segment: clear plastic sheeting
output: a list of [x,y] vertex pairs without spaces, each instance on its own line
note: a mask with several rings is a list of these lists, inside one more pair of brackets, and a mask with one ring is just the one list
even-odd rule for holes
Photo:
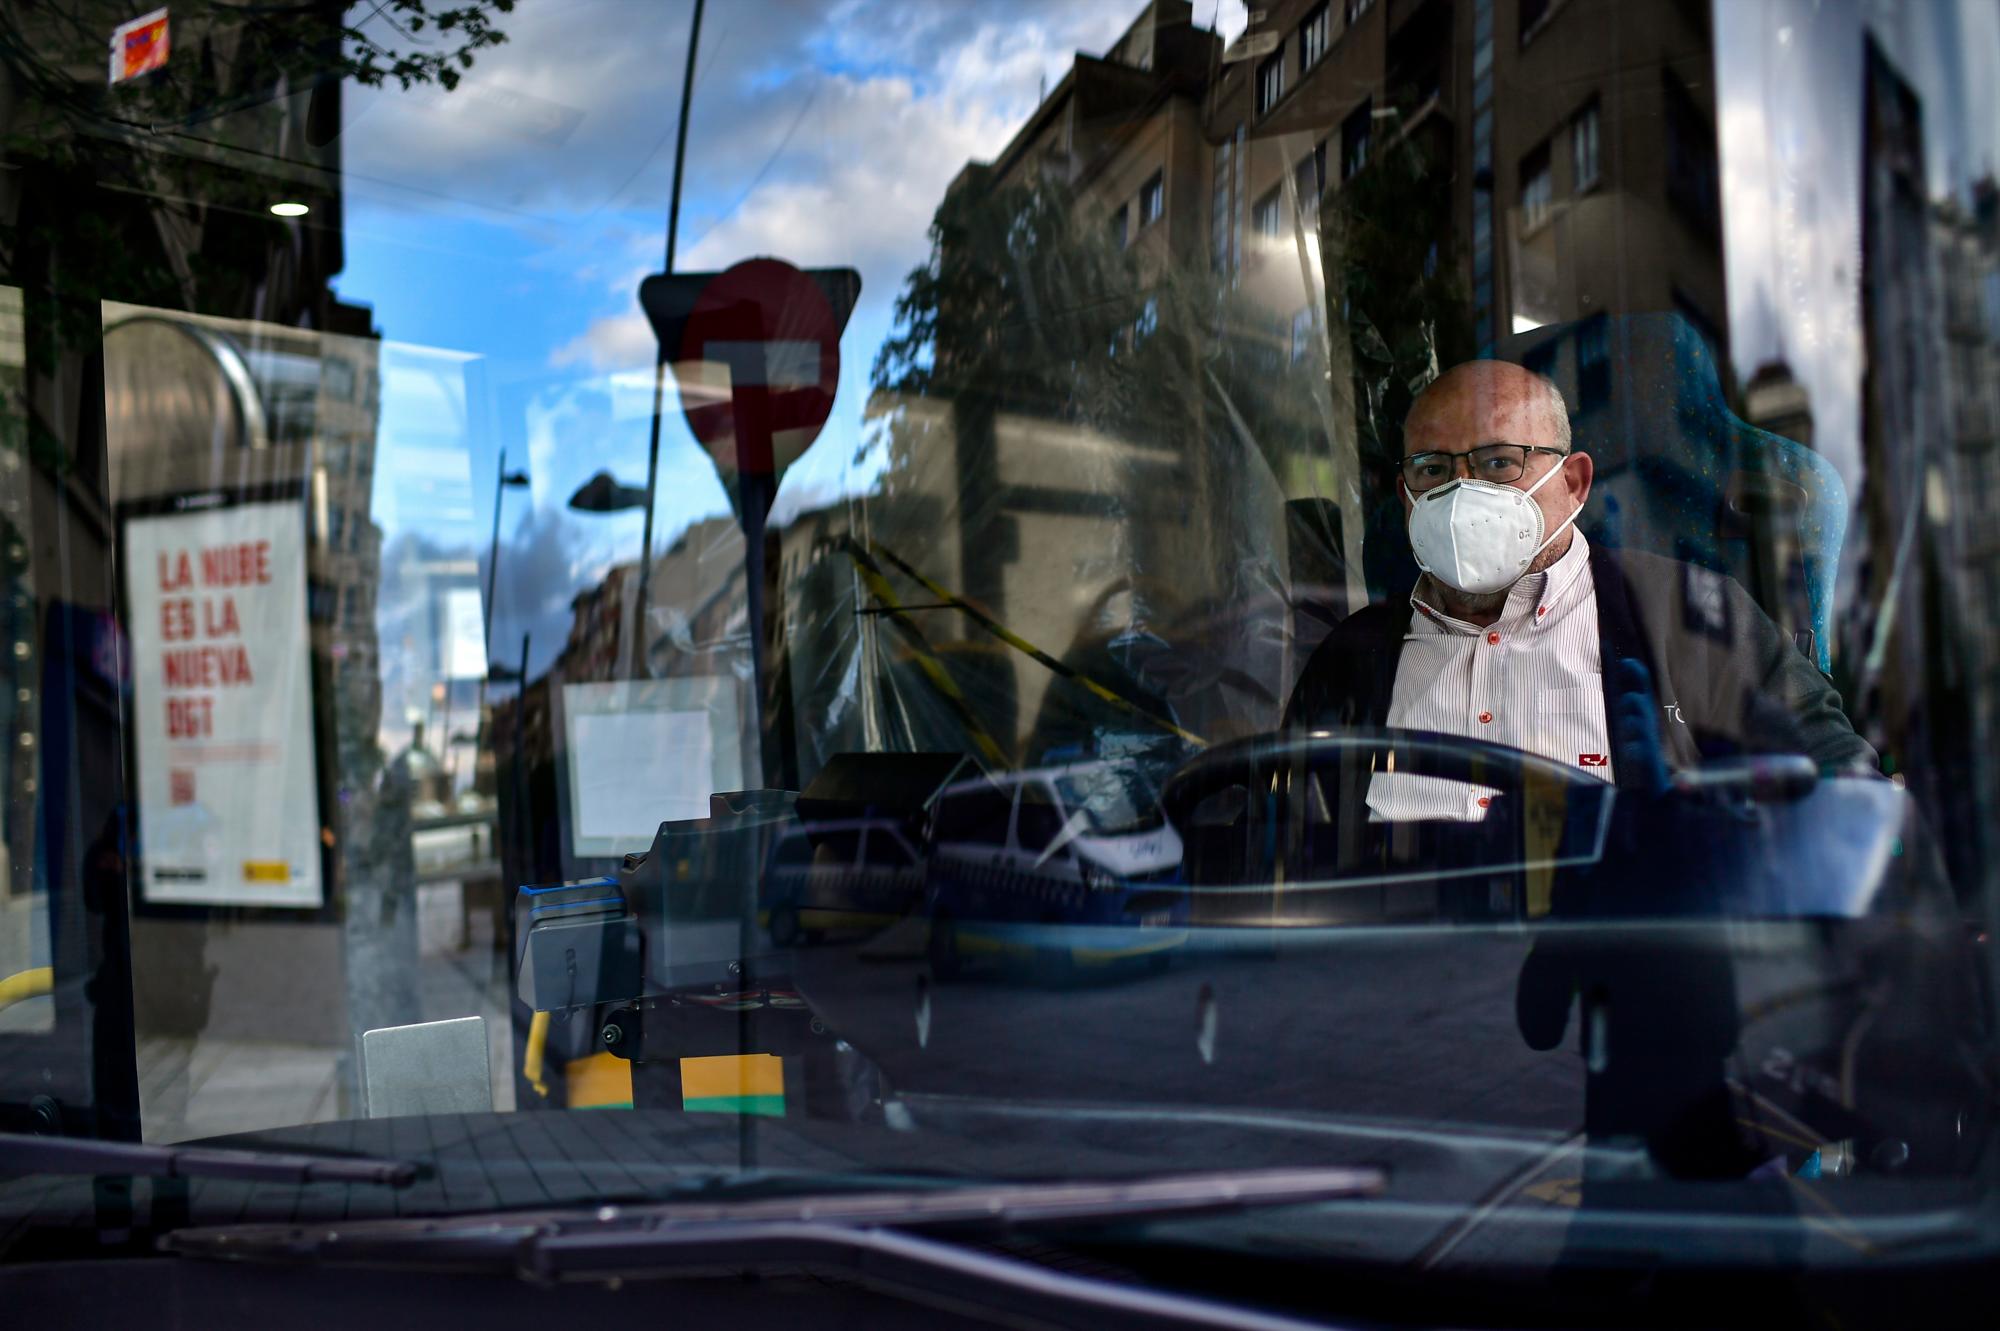
[[1296,622],[1324,627],[1345,611],[1349,593],[1338,506],[1312,492],[1354,440],[1333,437],[1318,301],[1303,306],[1298,321],[1277,314],[1305,301],[1294,247],[1317,263],[1317,236],[1303,231],[1275,251],[1264,288],[1223,281],[1196,257],[1119,248],[1084,206],[987,174],[968,172],[937,213],[932,260],[905,287],[899,329],[876,360],[867,442],[857,464],[877,473],[860,498],[795,523],[787,538],[785,624],[802,780],[834,753],[854,749],[964,751],[994,770],[1163,747],[1182,753],[1276,727],[1303,651]]

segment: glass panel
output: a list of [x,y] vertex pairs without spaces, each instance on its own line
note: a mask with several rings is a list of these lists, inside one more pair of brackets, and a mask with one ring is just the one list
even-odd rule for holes
[[43,726],[46,683],[36,615],[29,479],[35,472],[31,464],[22,293],[18,287],[0,286],[0,747],[0,880],[0,1032],[48,1032],[54,1028],[52,897],[36,867],[37,748]]
[[[1677,1323],[1753,1319],[1858,1325],[1988,1320],[2000,734],[2000,461],[2000,22],[1989,3],[1139,3],[723,5],[612,0],[173,7],[142,15],[53,0],[10,7],[0,102],[0,1127],[0,1259],[55,1270],[201,1246],[304,1264],[361,1243],[428,1269],[480,1234],[592,1280],[591,1236],[613,1224],[623,1280],[692,1194],[725,1239],[737,1204],[899,1229],[911,1187],[961,1220],[925,1242],[984,1245],[1008,1216],[1007,1259],[1229,1304],[1270,1299],[1316,1321]],[[413,1161],[412,1186],[243,1179],[124,1183],[101,1157],[72,1179],[41,1142],[95,1138]],[[241,1284],[242,1262],[208,1264],[273,1326],[295,1322],[286,1283]],[[939,1193],[1052,1181],[1098,1191],[1036,1201]],[[1427,476],[1413,457],[1519,454]],[[769,1322],[770,1281],[725,1295]]]

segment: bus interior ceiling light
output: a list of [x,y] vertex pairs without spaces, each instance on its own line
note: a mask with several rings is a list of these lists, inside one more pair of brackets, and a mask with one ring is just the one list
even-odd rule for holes
[[283,201],[270,204],[269,211],[276,216],[286,218],[293,218],[305,216],[310,212],[309,205],[300,202],[290,201]]

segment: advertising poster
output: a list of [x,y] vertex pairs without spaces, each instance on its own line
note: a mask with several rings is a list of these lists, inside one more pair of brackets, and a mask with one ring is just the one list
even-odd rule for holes
[[115,84],[139,77],[165,67],[170,51],[168,9],[161,8],[119,25],[113,30],[110,41],[109,82]]
[[130,519],[126,527],[142,893],[149,903],[309,908],[322,905],[321,853],[306,608],[304,512],[297,502],[240,505]]

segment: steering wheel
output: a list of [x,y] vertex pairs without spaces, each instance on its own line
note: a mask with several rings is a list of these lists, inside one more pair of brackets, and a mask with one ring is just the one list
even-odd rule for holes
[[[1188,864],[1195,881],[1212,881],[1218,856],[1211,854],[1219,827],[1237,829],[1236,846],[1251,860],[1239,881],[1294,882],[1326,877],[1328,852],[1342,871],[1380,866],[1383,828],[1410,824],[1371,824],[1365,796],[1376,773],[1452,779],[1496,791],[1484,823],[1424,824],[1432,843],[1448,843],[1440,860],[1438,844],[1427,844],[1417,867],[1479,868],[1481,855],[1496,872],[1520,866],[1524,835],[1553,850],[1575,810],[1599,810],[1611,787],[1596,777],[1533,753],[1485,741],[1433,732],[1391,729],[1284,731],[1209,748],[1177,771],[1162,790],[1161,807],[1188,849]],[[1510,843],[1504,863],[1493,863],[1493,849]],[[1218,795],[1226,816],[1216,818]],[[1469,853],[1472,863],[1453,865]]]

